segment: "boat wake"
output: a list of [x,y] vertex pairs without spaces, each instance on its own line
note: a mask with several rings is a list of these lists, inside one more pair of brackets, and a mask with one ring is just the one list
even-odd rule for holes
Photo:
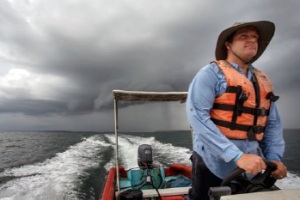
[[97,168],[102,161],[102,159],[99,153],[104,152],[111,145],[102,141],[103,136],[97,135],[88,138],[77,144],[68,148],[65,152],[59,153],[54,157],[43,162],[30,165],[26,165],[16,168],[6,169],[0,173],[0,178],[7,180],[0,185],[0,199],[10,200],[19,199],[79,199],[78,188],[81,184],[79,176],[85,176],[85,169]]

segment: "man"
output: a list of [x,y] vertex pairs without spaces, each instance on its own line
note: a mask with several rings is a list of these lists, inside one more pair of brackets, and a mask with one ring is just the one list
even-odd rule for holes
[[237,22],[231,27],[224,30],[219,36],[216,48],[216,62],[213,62],[201,69],[190,84],[189,89],[186,109],[188,120],[193,130],[193,144],[192,169],[193,183],[192,188],[189,193],[189,199],[208,199],[208,187],[219,186],[222,181],[231,171],[237,167],[244,169],[250,179],[263,170],[267,168],[261,156],[261,151],[265,159],[273,161],[277,166],[277,169],[271,173],[274,179],[281,179],[287,176],[287,169],[281,161],[284,151],[285,146],[282,134],[282,124],[275,102],[279,97],[275,96],[273,92],[273,88],[270,81],[263,72],[253,67],[252,63],[258,59],[264,51],[274,35],[275,27],[273,23],[268,21],[259,21],[257,22]]

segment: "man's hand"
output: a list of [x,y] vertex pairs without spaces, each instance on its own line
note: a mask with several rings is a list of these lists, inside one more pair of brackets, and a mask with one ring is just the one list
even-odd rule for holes
[[253,154],[245,154],[245,153],[236,161],[236,165],[240,168],[244,169],[246,172],[247,173],[256,175],[258,173],[263,172],[261,171],[267,168],[265,167],[267,167],[265,163],[261,157]]
[[287,170],[286,166],[281,162],[272,160],[270,161],[274,163],[277,165],[277,169],[271,173],[273,178],[277,179],[281,179],[287,176]]

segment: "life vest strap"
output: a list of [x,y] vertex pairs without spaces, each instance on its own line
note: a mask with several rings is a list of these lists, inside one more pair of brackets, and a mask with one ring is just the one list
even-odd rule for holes
[[260,134],[264,132],[265,130],[265,126],[252,126],[244,125],[235,123],[234,122],[234,126],[232,125],[233,123],[221,120],[216,120],[218,119],[211,118],[211,119],[216,125],[228,128],[236,127],[235,128],[234,130],[239,130],[248,132],[247,133],[248,138],[251,142],[252,141],[256,140],[255,135],[256,134]]
[[237,93],[238,91],[238,87],[234,86],[228,86],[226,89],[225,93]]
[[[258,109],[260,106],[260,99],[261,99],[260,95],[260,91],[259,84],[257,80],[257,78],[254,72],[252,75],[251,81],[253,85],[255,90],[255,94],[256,108]],[[254,122],[253,124],[254,126],[257,125],[258,116],[256,115],[254,115]]]
[[232,121],[231,119],[230,129],[237,129],[235,128],[236,124],[237,116],[240,116],[241,115],[240,108],[243,106],[244,100],[242,99],[241,98],[242,95],[240,94],[244,94],[243,89],[242,91],[242,86],[238,85],[236,88],[236,95],[235,104],[233,110]]
[[[243,108],[239,108],[241,113],[245,113],[259,116],[268,116],[269,114],[269,110],[264,109],[260,109],[247,107],[241,107]],[[228,111],[232,111],[236,108],[235,107],[234,105],[230,105],[214,103],[213,105],[213,109],[223,110]]]

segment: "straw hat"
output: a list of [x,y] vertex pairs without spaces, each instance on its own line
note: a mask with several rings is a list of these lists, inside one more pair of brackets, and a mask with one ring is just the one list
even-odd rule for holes
[[235,23],[230,27],[226,29],[219,35],[216,47],[216,53],[215,51],[216,60],[225,60],[227,57],[227,50],[225,46],[225,43],[228,37],[232,34],[239,29],[244,28],[242,27],[252,26],[257,28],[259,34],[258,45],[258,49],[257,54],[249,61],[252,63],[258,59],[262,54],[270,42],[273,36],[275,31],[275,24],[269,21],[257,21],[255,22],[237,22]]

